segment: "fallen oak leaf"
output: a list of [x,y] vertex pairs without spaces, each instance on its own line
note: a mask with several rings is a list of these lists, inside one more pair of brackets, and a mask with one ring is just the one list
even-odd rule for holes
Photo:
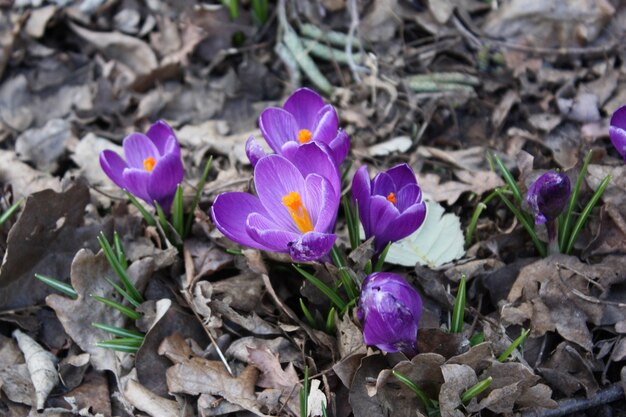
[[248,348],[249,362],[260,370],[261,374],[256,383],[257,386],[264,388],[284,388],[291,390],[294,386],[299,384],[299,378],[291,362],[283,371],[277,355],[275,355],[266,347],[262,348]]
[[17,340],[18,346],[24,355],[27,367],[35,390],[37,410],[41,412],[44,408],[45,402],[49,394],[59,381],[59,376],[56,367],[56,357],[50,352],[45,350],[34,340],[29,336],[17,329],[13,333],[13,337]]

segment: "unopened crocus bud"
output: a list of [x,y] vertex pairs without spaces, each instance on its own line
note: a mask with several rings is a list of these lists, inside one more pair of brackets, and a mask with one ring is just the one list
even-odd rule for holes
[[614,112],[611,118],[609,130],[609,134],[611,141],[613,145],[619,153],[624,159],[626,162],[626,106],[622,106]]
[[422,309],[422,301],[418,292],[401,276],[393,273],[379,272],[369,275],[363,282],[357,311],[357,315],[363,326],[364,341],[368,345],[374,345],[386,352],[402,352],[409,356],[414,356],[417,352],[416,341],[419,321]]
[[526,197],[527,201],[534,213],[536,224],[542,224],[556,219],[566,206],[570,196],[571,189],[569,177],[563,173],[551,172],[547,172],[539,177],[531,186],[528,190]]

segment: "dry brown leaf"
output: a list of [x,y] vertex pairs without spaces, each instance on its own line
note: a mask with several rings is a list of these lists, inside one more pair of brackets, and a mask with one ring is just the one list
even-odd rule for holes
[[33,162],[37,169],[41,171],[51,173],[57,170],[60,160],[66,153],[70,144],[75,140],[70,123],[62,119],[51,119],[40,129],[35,128],[25,131],[16,139],[15,150],[19,158],[25,161]]
[[257,386],[264,388],[276,388],[285,389],[288,391],[292,390],[294,386],[299,384],[299,378],[291,362],[283,371],[277,356],[268,349],[264,348],[259,349],[255,348],[248,348],[249,359],[249,363],[257,367],[262,372],[256,383]]
[[59,376],[56,367],[56,356],[50,352],[45,350],[32,338],[18,329],[13,331],[13,336],[17,341],[18,345],[24,356],[31,380],[34,387],[36,399],[36,409],[42,412],[46,400],[49,394],[59,381]]
[[190,350],[180,335],[174,335],[165,339],[159,348],[159,354],[164,355],[176,363],[167,370],[167,381],[170,392],[194,395],[204,394],[217,395],[228,401],[256,414],[265,417],[266,415],[260,411],[254,389],[258,376],[258,370],[252,366],[248,366],[236,377],[231,376],[220,361],[213,361],[191,355]]
[[60,181],[56,178],[46,173],[40,172],[19,160],[16,154],[12,151],[0,150],[0,183],[11,184],[15,193],[16,198],[24,198],[31,194],[47,189],[55,191],[60,191]]
[[361,329],[353,322],[348,312],[346,312],[341,320],[337,315],[335,320],[337,329],[337,340],[340,357],[342,359],[360,350],[365,346]]
[[34,387],[31,380],[27,365],[24,363],[20,363],[0,370],[0,381],[2,390],[9,399],[14,402],[27,405],[33,407],[36,403],[36,396]]
[[[470,367],[466,365],[446,364],[441,366],[441,371],[445,382],[441,387],[438,398],[441,413],[441,417],[463,417],[465,414],[457,409],[461,404],[461,394],[466,390],[476,384],[478,381],[475,371]],[[475,397],[472,402],[476,401]]]
[[154,393],[139,383],[131,379],[127,383],[124,389],[124,396],[134,407],[154,417],[192,416],[193,414],[191,407],[187,407],[183,410],[180,409],[179,403],[159,396]]

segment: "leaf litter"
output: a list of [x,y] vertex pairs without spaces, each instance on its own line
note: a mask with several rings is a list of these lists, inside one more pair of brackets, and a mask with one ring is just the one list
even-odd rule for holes
[[[271,19],[261,26],[248,2],[241,4],[236,18],[223,6],[158,0],[147,2],[2,2],[0,25],[0,208],[8,207],[8,199],[25,200],[18,214],[0,227],[0,364],[0,404],[12,414],[74,412],[83,415],[299,415],[305,365],[310,375],[309,416],[322,415],[321,403],[334,416],[428,415],[414,393],[390,372],[401,372],[438,403],[442,417],[480,413],[537,415],[574,397],[585,409],[624,380],[626,317],[623,268],[626,236],[625,189],[622,158],[610,146],[607,130],[611,113],[624,103],[623,54],[616,46],[624,34],[624,7],[616,2],[566,1],[556,6],[546,2],[507,1],[497,5],[481,2],[391,2],[377,1],[269,2],[271,13],[284,11],[294,35],[314,46],[296,65],[282,49],[289,41],[283,22]],[[387,269],[407,273],[424,298],[425,309],[418,336],[419,355],[384,354],[364,345],[359,321],[349,313],[333,313],[330,329],[322,329],[331,308],[326,298],[290,270],[287,258],[245,249],[242,256],[224,250],[237,248],[218,234],[206,213],[218,192],[251,188],[245,143],[250,135],[260,137],[256,119],[264,107],[281,104],[289,92],[284,83],[320,83],[324,79],[333,87],[328,95],[353,143],[350,160],[356,168],[366,160],[382,170],[404,161],[413,167],[424,192],[430,196],[429,226],[391,247]],[[180,253],[145,224],[101,171],[97,161],[101,149],[119,149],[122,137],[162,117],[177,131],[187,172],[200,173],[209,154],[215,158],[191,232]],[[525,190],[533,168],[576,171],[588,149],[595,152],[580,193],[588,198],[608,173],[613,177],[571,256],[537,257],[515,218],[499,203],[489,202],[476,224],[475,243],[466,248],[464,234],[477,204],[504,183],[486,155],[498,153]],[[145,295],[141,320],[131,320],[91,298],[91,294],[113,297],[113,288],[102,278],[115,276],[94,239],[101,230],[109,237],[114,229],[121,234],[131,277]],[[136,355],[98,348],[95,344],[110,337],[91,322],[135,328],[146,334]],[[466,321],[461,334],[448,333],[448,318],[462,274],[468,281]],[[70,284],[79,295],[71,300],[34,279],[37,272]],[[36,364],[10,336],[31,337],[46,365]],[[531,330],[525,345],[502,364],[497,358],[525,328]],[[459,394],[488,376],[494,380],[486,391],[463,405]],[[367,243],[351,255],[355,270],[365,266]],[[186,205],[192,200],[199,173],[183,184]],[[314,312],[315,327],[302,316],[299,299]],[[623,396],[604,403],[604,409],[618,411],[624,404]],[[332,273],[318,265],[316,274],[329,282]],[[313,40],[310,25],[322,29],[323,38]],[[469,341],[480,332],[485,342]],[[46,374],[45,388],[35,375]],[[316,66],[322,78],[304,64]]]

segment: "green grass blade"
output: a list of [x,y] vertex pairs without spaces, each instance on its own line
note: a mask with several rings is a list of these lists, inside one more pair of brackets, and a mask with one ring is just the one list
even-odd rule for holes
[[340,279],[343,285],[350,300],[355,299],[358,295],[359,292],[357,287],[349,273],[345,265],[345,262],[336,245],[333,245],[330,254],[334,264],[338,267],[338,271],[340,276]]
[[515,339],[507,349],[498,357],[498,361],[501,362],[505,362],[516,348],[522,343],[523,343],[529,334],[530,333],[530,329],[526,329],[528,330],[523,330],[519,337]]
[[1,225],[9,219],[19,208],[23,200],[19,200],[12,205],[0,215],[0,225]]
[[112,341],[102,341],[96,343],[96,346],[101,348],[114,350],[127,353],[135,353],[139,350],[139,346],[127,345],[121,345],[113,343],[110,342]]
[[461,400],[464,404],[468,403],[471,399],[475,397],[484,391],[490,386],[493,381],[493,377],[489,377],[474,385],[464,392],[463,392],[461,396]]
[[426,409],[428,413],[430,409],[436,408],[433,402],[426,394],[423,390],[422,390],[406,376],[398,371],[392,370],[392,373],[394,377],[404,384],[415,393],[416,397],[420,400],[425,409]]
[[479,217],[487,206],[483,202],[479,202],[474,211],[467,229],[466,233],[465,246],[466,248],[470,246],[473,238],[473,235],[475,231]]
[[602,181],[594,194],[583,210],[574,227],[568,242],[564,253],[569,255],[573,249],[576,241],[586,221],[602,195],[609,184],[611,180],[611,176],[607,175]]
[[464,320],[464,312],[466,301],[466,280],[464,274],[460,281],[453,309],[452,319],[450,327],[450,333],[459,333],[462,331]]
[[515,200],[518,205],[521,206],[522,200],[522,195],[518,185],[511,173],[501,160],[498,155],[492,154],[493,159],[495,163],[499,169],[508,187],[512,192]]
[[184,236],[186,236],[190,233],[194,217],[195,208],[196,208],[201,198],[202,191],[206,182],[211,166],[212,166],[213,156],[210,156],[206,164],[199,182],[196,187],[196,192],[193,199],[190,207],[190,211],[187,218],[185,228],[185,232]]
[[152,215],[147,211],[137,199],[137,198],[127,191],[125,191],[126,194],[131,203],[135,206],[142,215],[147,224],[151,226],[156,226],[156,221]]
[[333,334],[335,330],[335,314],[336,312],[335,307],[331,307],[326,320],[325,327],[326,333],[331,334]]
[[303,387],[300,390],[300,413],[301,417],[308,417],[308,403],[309,387],[309,383],[308,366],[305,366],[304,371]]
[[113,241],[114,241],[115,254],[120,264],[125,271],[128,267],[127,259],[123,247],[121,240],[117,231],[114,231]]
[[53,278],[44,275],[38,274],[34,274],[36,278],[43,282],[52,288],[68,296],[73,299],[78,299],[78,294],[71,285]]
[[344,167],[341,174],[341,184],[344,184],[346,181],[348,175],[353,163],[352,161],[348,161],[344,166]]
[[109,325],[102,323],[92,323],[92,326],[99,329],[107,332],[119,337],[126,338],[134,338],[140,340],[144,340],[145,335],[139,332],[115,326]]
[[258,22],[262,25],[266,23],[268,19],[268,0],[252,0],[251,4],[254,15]]
[[109,263],[116,274],[120,279],[129,295],[139,304],[143,303],[143,298],[139,292],[134,286],[127,273],[126,270],[119,261],[110,244],[103,233],[102,231],[98,237],[98,241]]
[[578,202],[579,194],[581,186],[587,171],[587,169],[591,159],[593,151],[590,150],[585,157],[584,162],[571,195],[566,213],[563,217],[562,225],[560,226],[559,245],[561,252],[565,253],[565,246],[569,239],[568,238],[573,220],[572,216],[575,208]]
[[141,304],[134,300],[132,296],[122,288],[114,282],[108,278],[106,276],[104,279],[125,299],[136,308],[140,306]]
[[179,184],[176,191],[173,202],[171,211],[172,215],[172,225],[178,234],[182,237],[184,236],[184,221],[183,190],[181,185]]
[[334,303],[339,309],[339,310],[343,310],[346,306],[346,304],[336,292],[316,277],[302,269],[298,266],[294,264],[293,267],[306,279],[328,297],[330,301]]
[[[351,249],[354,250],[358,247],[359,241],[358,227],[358,222],[355,228],[355,222],[357,222],[359,218],[355,218],[355,213],[347,196],[344,195],[342,198],[342,204],[346,221],[349,237]],[[356,228],[356,234],[354,233]]]
[[514,205],[504,194],[501,189],[496,189],[497,194],[505,204],[513,213],[518,220],[523,226],[529,234],[538,251],[542,257],[545,257],[546,253],[545,247],[536,234],[533,227],[529,221]]
[[130,308],[122,305],[114,301],[100,296],[92,295],[93,298],[116,310],[117,310],[128,317],[133,320],[137,320],[141,318],[141,314]]
[[308,308],[305,304],[303,299],[301,297],[299,300],[301,309],[305,318],[310,326],[313,328],[316,328],[316,322],[312,314]]

